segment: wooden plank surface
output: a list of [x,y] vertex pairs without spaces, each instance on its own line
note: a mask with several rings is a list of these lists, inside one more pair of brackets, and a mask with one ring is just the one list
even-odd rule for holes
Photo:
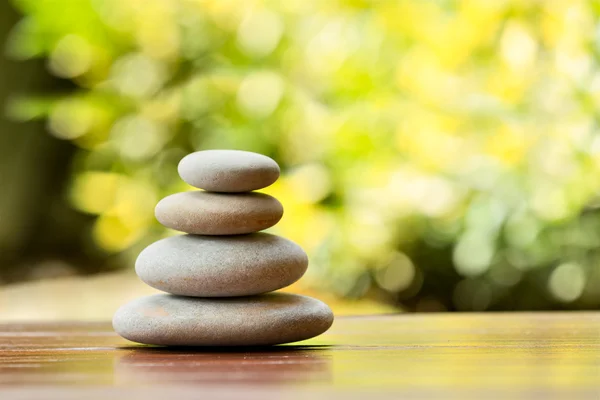
[[108,323],[19,324],[0,325],[0,399],[167,399],[171,398],[242,399],[355,399],[375,398],[545,399],[600,399],[600,313],[521,313],[517,314],[432,314],[338,318],[330,331],[318,338],[296,345],[251,349],[179,349],[169,350],[135,345],[117,337]]

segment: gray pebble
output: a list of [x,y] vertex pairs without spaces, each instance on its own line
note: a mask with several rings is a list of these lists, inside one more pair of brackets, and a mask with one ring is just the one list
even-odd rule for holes
[[253,295],[276,290],[288,286],[302,277],[308,267],[308,259],[305,252],[294,242],[278,236],[265,233],[255,233],[250,235],[228,236],[208,236],[182,235],[165,238],[150,245],[139,254],[135,268],[138,275],[145,283],[159,290],[178,295],[205,297],[221,297]]
[[333,314],[327,305],[320,301],[309,297],[284,293],[270,293],[265,295],[242,298],[220,298],[212,299],[183,297],[161,294],[137,299],[121,307],[113,317],[113,327],[118,334],[127,339],[138,343],[173,346],[239,346],[272,345],[305,340],[325,332],[333,323]]
[[193,191],[173,194],[161,200],[155,208],[155,215],[158,221],[165,226],[183,232],[202,235],[231,235],[251,233],[266,229],[276,224],[281,218],[283,214],[283,208],[280,202],[273,197],[262,193],[237,193],[233,194],[215,193],[203,191]]
[[178,166],[178,173],[184,181],[195,187],[214,192],[243,192],[261,189],[270,185],[278,179],[280,172],[278,164],[272,159],[263,155],[251,152],[235,150],[207,150],[189,154],[182,159]]

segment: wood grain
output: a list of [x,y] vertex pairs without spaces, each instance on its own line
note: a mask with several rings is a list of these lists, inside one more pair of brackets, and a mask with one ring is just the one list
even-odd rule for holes
[[167,399],[171,398],[294,399],[434,398],[487,399],[600,399],[600,313],[522,313],[518,314],[431,314],[338,318],[331,330],[321,337],[295,345],[266,348],[224,349],[163,349],[136,345],[119,338],[107,323],[16,324],[0,325],[0,399]]

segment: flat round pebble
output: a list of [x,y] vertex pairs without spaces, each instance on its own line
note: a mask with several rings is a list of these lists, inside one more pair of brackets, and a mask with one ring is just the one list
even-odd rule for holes
[[187,183],[195,187],[214,192],[243,192],[257,190],[269,186],[278,179],[280,172],[278,164],[272,159],[264,155],[251,152],[236,150],[207,150],[189,154],[182,159],[178,166],[179,175]]
[[305,296],[283,293],[270,293],[265,295],[242,298],[222,298],[212,299],[183,297],[161,294],[137,299],[121,307],[113,317],[113,327],[118,334],[129,340],[145,344],[175,346],[239,346],[272,345],[300,341],[316,336],[324,332],[333,324],[333,314],[329,307],[321,301]]
[[265,233],[255,233],[250,235],[228,236],[208,236],[182,235],[165,238],[150,245],[141,252],[137,259],[135,267],[137,275],[147,284],[159,290],[178,295],[204,297],[221,297],[253,295],[276,290],[287,286],[300,279],[307,269],[308,261],[306,253],[294,242],[278,236]]
[[262,193],[234,193],[227,194],[202,191],[192,191],[173,194],[161,200],[155,208],[155,216],[162,225],[183,232],[202,235],[231,235],[252,233],[269,228],[279,222],[283,214],[283,208],[280,202],[273,197]]

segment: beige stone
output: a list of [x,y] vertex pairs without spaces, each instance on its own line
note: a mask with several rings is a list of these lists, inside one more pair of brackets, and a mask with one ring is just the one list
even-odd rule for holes
[[302,277],[308,267],[308,259],[305,252],[294,242],[278,236],[265,233],[255,233],[250,235],[228,236],[208,236],[182,235],[170,237],[151,244],[140,253],[136,262],[136,273],[146,284],[169,293],[188,296],[210,297],[244,296],[269,292],[288,286]]
[[214,193],[203,191],[191,191],[171,195],[161,200],[155,208],[155,214],[158,221],[165,226],[183,232],[204,235],[231,235],[251,233],[266,229],[276,224],[281,218],[283,214],[283,208],[280,202],[272,196],[260,193]]
[[132,341],[145,344],[179,346],[239,346],[272,345],[305,340],[325,332],[333,323],[333,314],[327,305],[318,300],[309,297],[284,293],[272,293],[259,296],[211,299],[182,297],[168,295],[156,295],[137,299],[121,307],[113,317],[113,326],[116,332],[123,337]]
[[261,189],[270,185],[278,179],[280,172],[278,164],[267,156],[251,152],[235,150],[207,150],[189,154],[181,160],[178,166],[178,173],[184,181],[195,187],[214,192],[244,192]]

